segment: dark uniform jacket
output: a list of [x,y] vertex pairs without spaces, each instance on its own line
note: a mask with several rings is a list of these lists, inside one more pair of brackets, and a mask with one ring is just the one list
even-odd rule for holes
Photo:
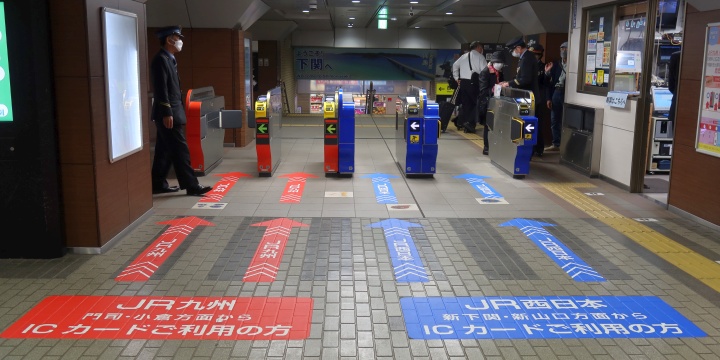
[[179,80],[173,58],[170,53],[162,48],[153,59],[151,66],[151,78],[153,83],[154,99],[152,110],[152,120],[162,122],[164,116],[173,116],[173,124],[185,124],[186,120]]
[[487,111],[487,107],[490,99],[493,95],[493,87],[499,82],[503,82],[503,76],[502,72],[491,73],[489,67],[486,66],[479,74],[479,90],[478,103],[479,111],[483,112]]
[[537,60],[531,51],[525,51],[521,56],[518,65],[517,73],[515,79],[508,83],[510,87],[533,91],[534,95],[537,97],[539,89],[538,80],[538,73]]

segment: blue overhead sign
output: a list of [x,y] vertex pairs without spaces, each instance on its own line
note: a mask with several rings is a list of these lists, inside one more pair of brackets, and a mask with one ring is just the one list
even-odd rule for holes
[[408,228],[413,227],[422,227],[421,225],[397,219],[389,219],[369,225],[373,228],[383,228],[388,246],[394,273],[397,282],[428,282],[429,278],[409,231]]
[[514,219],[499,225],[502,227],[509,226],[518,228],[569,275],[573,280],[581,282],[603,282],[607,280],[550,233],[543,228],[546,226],[556,226],[552,224],[525,219]]
[[376,197],[377,204],[397,204],[398,202],[397,198],[394,192],[392,185],[389,180],[392,178],[397,178],[397,176],[392,175],[388,174],[377,173],[363,176],[361,177],[365,178],[371,178],[373,184]]
[[658,338],[703,337],[707,334],[657,296],[547,296],[531,297],[431,297],[421,298],[415,297],[401,298],[400,303],[410,339],[532,339],[573,338]]

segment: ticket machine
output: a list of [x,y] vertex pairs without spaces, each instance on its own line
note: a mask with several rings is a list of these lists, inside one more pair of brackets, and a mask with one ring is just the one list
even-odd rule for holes
[[258,97],[254,107],[256,139],[256,150],[258,162],[258,172],[260,177],[270,177],[276,170],[280,162],[281,148],[280,144],[281,142],[280,130],[282,117],[281,104],[281,96],[280,87],[277,87]]
[[524,178],[529,172],[530,160],[532,155],[533,147],[537,142],[537,131],[538,121],[534,115],[535,103],[532,91],[509,88],[502,88],[500,96],[491,98],[489,103],[486,124],[489,128],[490,159],[493,163],[510,174],[515,178]]
[[343,98],[343,89],[338,89],[335,93],[327,96],[324,100],[323,106],[324,128],[324,170],[326,177],[333,176],[343,176],[347,177],[352,176],[354,169],[355,127],[355,120],[354,105],[353,101],[345,101]]
[[242,127],[242,112],[238,110],[225,110],[224,97],[215,95],[213,86],[188,90],[185,103],[187,121],[185,130],[190,156],[191,165],[196,175],[204,176],[221,163],[223,155],[223,148],[225,129]]
[[402,173],[407,177],[432,177],[436,171],[436,165],[438,150],[438,140],[440,133],[440,121],[438,104],[428,100],[426,90],[411,86],[406,97],[402,97],[404,117],[402,125],[397,129],[396,150],[396,156],[398,165]]

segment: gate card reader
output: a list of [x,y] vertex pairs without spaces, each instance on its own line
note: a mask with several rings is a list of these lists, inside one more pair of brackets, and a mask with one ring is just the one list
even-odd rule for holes
[[398,128],[396,138],[396,153],[397,163],[402,173],[407,177],[432,177],[436,170],[436,166],[438,150],[438,141],[440,130],[439,108],[437,103],[428,101],[426,90],[411,86],[406,97],[399,97],[403,102],[404,117],[402,126]]
[[486,124],[489,128],[488,132],[490,147],[489,153],[492,163],[509,173],[515,178],[522,178],[529,173],[529,166],[533,146],[537,143],[538,123],[537,119],[534,115],[534,97],[531,91],[509,88],[502,88],[501,95],[490,99]]
[[238,128],[242,127],[242,110],[225,110],[224,97],[215,95],[213,86],[188,90],[185,103],[187,116],[186,135],[190,156],[191,166],[197,176],[204,176],[222,162],[225,129]]
[[280,163],[281,147],[281,138],[280,133],[282,117],[281,106],[281,87],[272,88],[266,95],[259,95],[254,107],[256,144],[256,150],[258,162],[258,175],[261,177],[270,177],[275,171]]
[[326,177],[333,176],[351,176],[354,172],[355,134],[355,121],[354,102],[345,98],[342,88],[339,88],[334,94],[325,97],[323,105],[324,129],[324,170]]

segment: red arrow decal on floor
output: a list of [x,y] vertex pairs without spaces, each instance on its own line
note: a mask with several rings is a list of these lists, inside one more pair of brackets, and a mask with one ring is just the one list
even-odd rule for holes
[[300,172],[279,176],[289,178],[288,182],[280,199],[280,203],[299,203],[302,197],[303,192],[305,183],[307,178],[317,178],[317,176],[311,174]]
[[159,237],[139,256],[125,269],[114,279],[117,281],[125,281],[140,282],[149,280],[154,273],[167,259],[196,227],[201,226],[214,226],[215,224],[196,217],[192,216],[157,223],[160,225],[172,225]]
[[198,202],[220,202],[224,197],[240,178],[245,177],[250,177],[250,175],[244,173],[238,172],[233,172],[229,173],[221,174],[216,174],[216,175],[223,178],[215,184],[212,190],[204,195]]
[[248,282],[271,282],[275,280],[287,241],[292,228],[295,227],[306,227],[310,225],[291,220],[286,218],[279,218],[273,220],[254,224],[251,226],[263,226],[267,227],[265,232],[251,263],[246,272],[243,281]]

